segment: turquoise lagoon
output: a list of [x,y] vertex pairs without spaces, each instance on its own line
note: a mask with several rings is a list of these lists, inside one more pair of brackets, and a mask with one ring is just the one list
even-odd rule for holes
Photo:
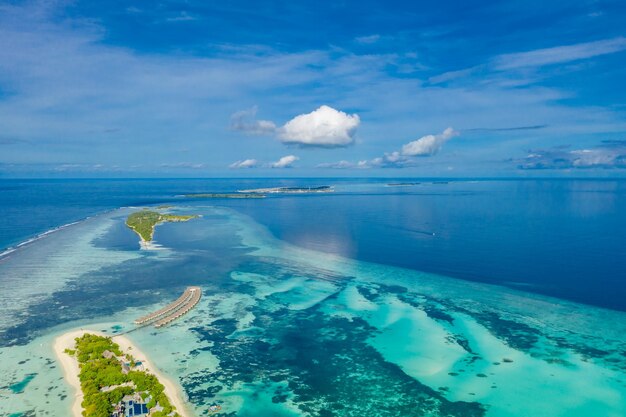
[[[232,209],[198,205],[172,207],[171,212],[202,214],[201,218],[185,223],[167,224],[157,227],[154,250],[140,250],[135,234],[124,227],[124,219],[135,207],[112,211],[64,228],[17,249],[0,260],[3,288],[0,294],[0,416],[68,416],[73,394],[66,385],[50,347],[55,336],[70,329],[84,328],[116,333],[125,332],[166,374],[179,383],[194,415],[205,415],[210,404],[219,403],[224,416],[478,416],[623,417],[626,413],[626,314],[501,287],[464,281],[380,264],[367,263],[297,247],[276,239],[262,226]],[[188,285],[201,285],[205,295],[196,309],[173,325],[159,330],[149,327],[133,330],[132,319],[171,301]]]

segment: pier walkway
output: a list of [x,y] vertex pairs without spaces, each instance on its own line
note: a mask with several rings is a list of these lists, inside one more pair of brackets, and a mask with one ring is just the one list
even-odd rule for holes
[[134,321],[135,324],[141,326],[145,326],[153,323],[158,328],[166,325],[179,318],[188,312],[197,305],[200,300],[202,295],[202,291],[200,287],[188,287],[178,299],[164,307],[154,312],[139,318]]
[[200,288],[195,287],[198,289],[196,290],[192,290],[192,294],[190,299],[182,306],[178,309],[174,311],[169,315],[163,318],[156,323],[155,326],[157,328],[164,326],[177,319],[188,312],[197,305],[200,300],[202,294]]

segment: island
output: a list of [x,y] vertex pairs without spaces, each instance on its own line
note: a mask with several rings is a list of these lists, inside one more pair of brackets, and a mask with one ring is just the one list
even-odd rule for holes
[[334,188],[330,186],[326,186],[310,187],[283,187],[263,188],[242,190],[238,190],[239,193],[258,194],[258,193],[267,194],[277,193],[290,194],[313,193],[325,193],[334,192]]
[[66,333],[55,340],[54,349],[63,367],[66,379],[76,391],[72,412],[74,417],[121,417],[129,415],[159,417],[187,417],[181,396],[175,385],[156,370],[141,351],[123,336],[113,336],[118,343],[100,333],[82,330]]
[[412,186],[419,185],[422,183],[418,182],[399,182],[397,183],[388,183],[387,186],[391,187],[395,187]]
[[181,215],[165,214],[149,210],[148,209],[130,214],[126,221],[126,225],[136,233],[139,235],[142,243],[147,243],[152,241],[155,227],[160,224],[167,222],[185,222],[200,216],[194,215]]
[[245,199],[249,198],[254,199],[263,198],[267,197],[263,194],[255,193],[198,193],[196,194],[185,194],[184,197],[187,198],[211,198],[218,199],[222,198],[229,199]]

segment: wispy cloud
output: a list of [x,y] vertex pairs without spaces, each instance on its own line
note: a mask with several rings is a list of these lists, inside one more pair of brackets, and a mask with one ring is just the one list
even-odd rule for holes
[[357,43],[366,44],[372,44],[378,42],[381,38],[382,37],[378,34],[373,34],[371,35],[356,37],[355,40]]
[[243,159],[245,160],[240,160],[233,163],[229,165],[229,168],[234,169],[254,168],[258,166],[259,162],[255,159]]
[[439,152],[445,142],[460,134],[459,132],[450,127],[439,134],[432,134],[423,136],[416,140],[403,145],[401,151],[386,152],[383,156],[374,158],[369,160],[364,160],[354,163],[344,160],[332,163],[325,163],[317,165],[318,168],[346,169],[353,168],[404,168],[418,165],[418,158],[434,156]]
[[166,18],[167,23],[168,22],[181,22],[198,20],[198,18],[192,15],[185,11],[183,11],[178,14],[177,15]]
[[508,70],[529,67],[537,67],[563,63],[585,59],[618,52],[626,50],[626,38],[622,37],[616,38],[570,45],[559,46],[518,53],[505,54],[499,56],[493,60],[493,65],[496,70]]
[[549,169],[601,169],[626,168],[626,141],[614,141],[605,141],[595,147],[587,149],[577,149],[571,150],[560,148],[555,148],[543,150],[536,150],[530,151],[526,157],[520,160],[515,161],[520,169],[528,170]]
[[239,160],[229,165],[229,169],[237,169],[260,168],[292,168],[294,163],[300,159],[300,158],[294,155],[288,155],[282,157],[278,160],[274,162],[266,162],[262,163],[256,159],[247,159]]
[[405,168],[410,166],[414,166],[416,162],[415,159],[409,157],[404,155],[397,151],[393,151],[395,152],[385,153],[382,157],[378,157],[367,161],[360,161],[359,163],[361,168]]
[[275,162],[270,165],[271,168],[289,168],[293,167],[293,164],[300,159],[300,158],[294,155],[290,155],[282,157],[277,161]]
[[117,165],[95,164],[66,163],[62,164],[54,165],[51,167],[53,172],[104,172],[119,171],[122,169]]
[[427,80],[433,84],[437,84],[444,83],[458,79],[467,77],[475,73],[481,67],[477,66],[475,67],[467,68],[459,70],[450,71],[437,75],[431,77]]
[[355,164],[352,162],[345,160],[340,160],[342,161],[326,163],[321,163],[316,166],[317,168],[334,169],[347,169],[354,168]]
[[239,131],[247,134],[256,135],[273,135],[276,131],[276,126],[273,122],[265,120],[257,120],[256,115],[259,107],[255,106],[252,108],[235,112],[231,117],[231,121],[230,126],[232,130]]
[[[472,67],[450,71],[430,77],[428,81],[432,84],[441,84],[474,77],[480,77],[482,82],[496,82],[506,86],[514,87],[531,83],[538,79],[528,72],[545,66],[569,63],[620,52],[626,50],[626,38],[621,37],[568,45],[562,45],[528,51],[503,54],[496,56],[484,63]],[[503,74],[517,75],[513,78],[502,78]]]
[[481,127],[477,128],[461,129],[465,132],[506,132],[525,131],[530,130],[528,131],[544,129],[549,126],[546,124],[542,124],[540,125],[521,126],[505,127]]
[[186,169],[202,169],[206,168],[206,165],[202,163],[183,162],[179,162],[177,163],[166,163],[160,164],[160,167],[165,168]]

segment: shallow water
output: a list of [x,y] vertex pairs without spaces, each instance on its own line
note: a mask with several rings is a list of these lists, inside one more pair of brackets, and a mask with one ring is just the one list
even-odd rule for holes
[[109,212],[64,229],[20,249],[1,261],[0,266],[16,291],[3,302],[9,304],[0,326],[0,415],[67,415],[72,400],[50,348],[53,336],[76,326],[115,333],[133,330],[132,320],[178,297],[186,285],[201,285],[204,295],[199,305],[181,320],[159,331],[148,326],[127,334],[168,375],[180,383],[196,415],[202,415],[213,402],[222,405],[222,415],[241,416],[547,416],[622,417],[626,412],[626,313],[597,308],[495,286],[469,282],[387,265],[363,262],[297,247],[277,239],[264,227],[233,209],[198,204],[174,208],[173,212],[202,214],[198,220],[160,225],[154,234],[159,250],[140,251],[136,236],[122,224],[132,208]]

